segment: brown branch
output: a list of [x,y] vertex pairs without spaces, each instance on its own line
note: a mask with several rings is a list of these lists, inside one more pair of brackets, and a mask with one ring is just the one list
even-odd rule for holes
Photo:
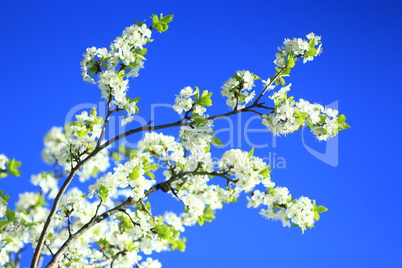
[[279,78],[280,78],[282,73],[286,68],[287,67],[286,65],[279,70],[279,71],[273,78],[264,88],[264,89],[256,99],[254,103],[255,104],[257,104],[262,97],[266,92],[271,85]]
[[[115,137],[111,139],[100,145],[99,139],[95,150],[91,153],[83,160],[78,162],[75,167],[72,167],[70,173],[64,182],[54,201],[53,206],[47,218],[38,241],[31,264],[31,268],[36,268],[43,246],[47,232],[54,217],[57,211],[62,195],[63,195],[73,179],[75,175],[82,166],[98,153],[105,148],[117,141],[123,138],[136,133],[143,131],[153,131],[173,127],[190,125],[193,123],[190,121],[184,122],[183,119],[176,122],[154,126],[149,125],[154,121],[149,121],[146,125],[130,130]],[[262,96],[265,92],[269,85],[273,83],[275,79],[273,79],[253,104],[244,108],[226,113],[209,117],[205,120],[214,120],[220,118],[226,117],[240,113],[249,111],[253,108],[257,108],[274,109],[272,108],[263,106],[263,103],[258,103],[258,101]],[[278,78],[280,73],[277,74],[276,78]],[[158,190],[160,188],[156,188],[154,191]],[[147,192],[151,191],[152,187],[151,189]]]
[[95,214],[93,218],[89,222],[84,225],[75,233],[70,236],[53,256],[52,260],[49,263],[46,267],[49,268],[57,268],[59,259],[73,242],[75,241],[83,234],[95,225],[100,222],[119,212],[127,213],[125,212],[125,208],[129,207],[141,202],[154,192],[160,189],[162,189],[165,184],[169,184],[181,178],[186,175],[212,175],[221,177],[225,178],[229,182],[237,183],[237,180],[232,179],[226,176],[226,173],[218,172],[203,172],[192,171],[188,172],[182,172],[174,175],[168,180],[157,184],[152,187],[144,193],[144,197],[138,200],[134,200],[132,197],[128,197],[124,202],[117,206],[105,212],[98,216]]

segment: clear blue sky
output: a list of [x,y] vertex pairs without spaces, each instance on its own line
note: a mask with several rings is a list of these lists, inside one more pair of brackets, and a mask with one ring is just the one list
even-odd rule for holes
[[[290,79],[293,96],[326,105],[337,100],[340,111],[346,115],[352,128],[341,132],[337,149],[339,164],[334,167],[316,158],[306,149],[305,144],[318,151],[325,151],[325,143],[318,143],[308,135],[303,144],[301,132],[280,138],[273,144],[268,133],[253,133],[249,136],[258,144],[269,143],[268,147],[255,150],[258,156],[285,160],[287,168],[274,168],[272,179],[280,185],[288,187],[295,197],[306,195],[329,208],[314,229],[307,230],[303,236],[298,228],[283,228],[280,223],[264,220],[255,209],[247,209],[244,199],[217,212],[217,218],[213,223],[187,229],[185,235],[188,240],[186,253],[170,252],[154,255],[167,267],[221,267],[401,267],[402,209],[400,198],[402,187],[401,164],[401,132],[402,128],[401,83],[402,5],[400,1],[134,1],[14,1],[1,0],[0,5],[0,75],[1,79],[0,132],[0,152],[23,162],[22,177],[1,179],[0,187],[17,199],[18,192],[35,190],[29,183],[30,175],[52,168],[41,162],[42,138],[53,125],[63,126],[67,113],[78,104],[92,103],[99,104],[99,89],[82,81],[79,66],[84,50],[89,46],[105,47],[127,26],[138,20],[148,19],[152,13],[175,14],[175,19],[166,33],[153,35],[155,41],[148,46],[147,62],[139,77],[131,81],[130,97],[142,97],[140,107],[146,120],[150,117],[152,103],[173,103],[175,94],[185,86],[192,85],[214,92],[213,99],[216,106],[209,113],[214,114],[227,110],[219,93],[221,84],[237,70],[249,70],[265,78],[272,76],[274,55],[283,38],[302,37],[311,32],[322,35],[324,53],[313,62],[296,66]],[[159,107],[155,118],[161,123],[176,120],[175,113]],[[241,130],[239,139],[232,146],[250,149]],[[263,129],[255,121],[253,127]],[[129,140],[134,143],[138,136]],[[155,199],[166,197],[160,194]],[[217,156],[223,152],[216,150]]]

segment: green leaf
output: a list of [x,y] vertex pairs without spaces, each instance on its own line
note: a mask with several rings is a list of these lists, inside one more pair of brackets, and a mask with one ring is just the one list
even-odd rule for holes
[[209,205],[208,207],[205,208],[203,216],[202,216],[204,221],[209,222],[211,222],[214,218],[215,220],[215,210],[212,210]]
[[37,202],[34,206],[36,208],[38,208],[42,206],[46,205],[46,202],[43,196],[40,196]]
[[196,92],[195,96],[195,100],[198,101],[199,99],[199,95],[200,91],[198,87],[196,86],[195,85]]
[[11,197],[8,196],[8,194],[4,194],[4,191],[2,190],[0,190],[0,198],[1,196],[3,200],[2,200],[4,205],[7,205],[8,204],[7,199],[8,201]]
[[207,153],[210,151],[210,144],[206,144],[208,145],[204,148],[204,152]]
[[201,125],[201,127],[205,125],[206,124],[205,117],[194,113],[193,116],[193,118],[195,126],[200,127]]
[[101,185],[100,184],[99,190],[99,194],[102,200],[105,201],[106,201],[106,200],[108,196],[109,191],[105,186]]
[[4,229],[7,225],[8,225],[9,221],[4,220],[0,220],[0,230]]
[[79,130],[77,134],[78,134],[78,137],[83,137],[87,135],[89,133],[89,129],[83,129],[83,128]]
[[263,169],[258,173],[261,175],[266,178],[269,178],[270,176],[271,169],[270,171],[269,167],[267,167]]
[[162,21],[167,24],[171,22],[172,22],[172,21],[174,17],[174,15],[170,14],[172,15],[167,15],[163,17],[162,18],[162,14],[161,13],[161,17],[160,21]]
[[338,125],[338,130],[342,130],[346,129],[351,128],[351,126],[345,122],[343,123]]
[[314,209],[316,212],[320,213],[328,211],[328,209],[326,207],[322,206],[315,206]]
[[47,235],[47,239],[50,240],[53,238],[53,233],[49,232]]
[[315,38],[312,38],[309,42],[308,44],[310,48],[314,48],[315,46]]
[[254,151],[254,147],[252,148],[251,149],[248,154],[248,158],[251,159],[253,158]]
[[206,91],[203,91],[202,95],[198,103],[203,106],[210,106],[212,105],[212,101],[210,97],[212,96],[213,92],[208,93],[208,90],[204,90]]
[[160,14],[160,18],[156,15],[155,14],[151,17],[153,21],[152,28],[156,29],[159,32],[163,32],[167,30],[169,26],[168,25],[173,19],[174,16],[172,15],[163,16],[163,14]]
[[93,75],[97,74],[98,70],[98,67],[95,65],[91,67],[90,70],[89,69],[91,75]]
[[91,117],[96,117],[97,113],[96,108],[94,107],[92,108],[90,113]]
[[167,225],[163,224],[159,224],[154,227],[155,232],[157,233],[159,237],[163,239],[167,239],[170,238],[171,234],[172,234],[171,230]]
[[293,55],[293,53],[292,53],[288,56],[287,60],[286,65],[291,68],[295,66],[295,61]]
[[314,211],[314,218],[317,222],[320,218],[320,216],[318,212],[316,211]]
[[181,239],[183,240],[179,240],[173,241],[171,243],[171,250],[178,250],[182,252],[184,252],[186,247],[185,242],[186,242],[186,238]]
[[220,139],[216,137],[212,137],[212,144],[216,145],[217,146],[223,146],[223,144]]
[[8,237],[3,240],[7,243],[6,244],[13,242],[15,241],[10,237]]
[[119,153],[124,154],[125,154],[126,150],[126,146],[124,142],[120,144],[117,150]]
[[20,173],[18,169],[16,168],[19,168],[21,166],[21,162],[20,161],[16,161],[13,159],[11,160],[9,160],[7,164],[7,168],[11,175],[18,176],[20,176]]
[[152,179],[155,179],[155,175],[151,172],[149,171],[147,171],[144,173]]
[[137,165],[129,175],[129,179],[131,180],[135,180],[139,178],[140,176],[139,169]]
[[350,128],[350,125],[345,122],[346,120],[346,116],[342,114],[340,115],[339,115],[337,119],[338,125],[338,129],[339,131],[342,130]]
[[139,102],[141,98],[142,97],[137,97],[133,99],[132,98],[131,102],[139,103]]
[[16,220],[15,213],[15,212],[11,210],[11,209],[7,207],[6,212],[6,216],[9,222],[14,222]]
[[118,78],[122,81],[125,75],[126,75],[124,69],[120,71],[119,71],[117,75]]
[[261,80],[261,76],[260,78],[259,76],[254,74],[255,73],[250,73],[254,78],[254,80]]
[[147,49],[145,48],[141,50],[138,52],[138,54],[143,56],[147,53]]
[[153,24],[157,24],[159,21],[159,17],[155,14],[154,14],[150,17],[152,18],[152,22]]
[[281,73],[281,76],[289,76],[290,75],[291,67],[287,66]]
[[201,226],[203,226],[204,222],[204,220],[203,216],[198,216],[197,223]]
[[315,56],[317,53],[317,49],[313,47],[313,49],[312,47],[309,51],[308,50],[306,54],[309,56]]
[[328,209],[326,207],[322,206],[316,206],[316,202],[314,199],[313,201],[314,209],[313,207],[314,214],[314,218],[317,222],[320,218],[319,212],[320,213],[322,213],[328,211]]

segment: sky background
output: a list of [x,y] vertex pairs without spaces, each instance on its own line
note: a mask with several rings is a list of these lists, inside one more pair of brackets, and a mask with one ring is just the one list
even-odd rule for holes
[[[229,142],[225,149],[212,148],[217,157],[230,148],[251,149],[248,138],[256,145],[269,144],[264,148],[256,148],[255,155],[271,160],[273,182],[289,188],[294,197],[307,196],[328,208],[314,228],[302,235],[299,228],[283,228],[281,223],[265,220],[256,209],[247,209],[245,198],[218,211],[214,223],[186,228],[187,252],[167,252],[154,255],[167,268],[202,267],[402,267],[402,230],[400,223],[402,219],[401,132],[402,128],[401,83],[402,5],[400,1],[145,1],[15,1],[0,0],[0,90],[1,94],[0,117],[0,152],[23,162],[21,178],[10,177],[0,180],[0,189],[9,193],[16,202],[19,192],[37,190],[30,183],[30,176],[52,168],[42,162],[40,153],[43,147],[43,137],[52,126],[62,126],[74,111],[94,105],[102,105],[99,88],[82,81],[79,64],[87,46],[108,47],[111,41],[136,19],[149,21],[150,14],[175,14],[175,19],[166,33],[153,33],[154,42],[148,45],[147,61],[139,76],[130,82],[129,97],[140,97],[141,120],[155,119],[157,124],[176,121],[179,117],[169,108],[155,108],[152,114],[151,104],[173,104],[175,95],[185,86],[196,86],[213,92],[214,107],[208,110],[211,115],[229,111],[220,94],[221,84],[238,70],[249,70],[265,79],[273,75],[274,55],[284,38],[302,37],[311,32],[322,35],[324,53],[309,64],[298,63],[287,80],[292,83],[291,95],[325,105],[336,102],[341,113],[345,114],[352,128],[341,132],[336,143],[320,143],[305,131],[304,140],[300,132],[274,140],[255,119],[248,128],[247,137],[244,126],[250,116],[232,119],[234,140],[226,131],[219,134],[223,142]],[[313,151],[324,152],[326,147],[334,149],[330,156],[331,165],[315,157],[306,148],[307,144]],[[164,201],[169,197],[157,192],[152,200],[164,202],[155,210],[163,212],[177,201]],[[142,137],[138,135],[127,139],[132,145]],[[217,123],[218,130],[229,126],[223,121]],[[250,128],[259,129],[261,133],[251,133]],[[166,133],[176,134],[176,128]]]

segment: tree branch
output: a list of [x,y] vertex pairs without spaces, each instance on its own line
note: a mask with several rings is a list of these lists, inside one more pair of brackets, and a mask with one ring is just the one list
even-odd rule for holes
[[[129,216],[125,210],[126,207],[132,206],[146,199],[149,195],[158,190],[163,188],[166,183],[170,184],[176,180],[181,178],[186,175],[212,175],[221,177],[225,178],[229,182],[237,183],[237,180],[232,179],[226,176],[226,174],[221,172],[202,172],[192,171],[188,172],[182,172],[174,175],[168,180],[157,184],[152,187],[144,193],[144,197],[135,201],[132,197],[128,197],[124,202],[117,206],[97,216],[97,212],[94,216],[89,222],[84,225],[75,233],[70,236],[53,256],[52,260],[49,263],[46,267],[49,268],[57,268],[59,259],[73,242],[75,241],[83,234],[95,225],[100,222],[119,212],[123,212]],[[135,224],[132,220],[130,216],[131,221]],[[98,267],[97,265],[92,267]]]
[[256,99],[254,103],[255,104],[257,104],[262,97],[266,92],[271,85],[279,78],[280,78],[282,73],[286,68],[287,67],[285,64],[285,66],[281,68],[278,72],[273,78],[265,87],[264,89]]
[[[47,233],[51,223],[57,211],[62,195],[63,195],[73,179],[75,175],[82,166],[98,153],[105,148],[117,141],[123,138],[136,133],[143,131],[153,131],[173,127],[191,125],[192,121],[183,122],[185,120],[180,120],[173,123],[164,124],[155,126],[149,126],[154,121],[149,121],[146,125],[130,130],[115,137],[111,139],[100,145],[99,139],[95,150],[91,153],[84,159],[76,164],[76,166],[71,169],[70,173],[63,184],[54,201],[53,206],[44,225],[44,226],[37,244],[31,264],[31,268],[36,268],[43,246],[45,239]],[[233,110],[227,113],[222,114],[213,116],[206,118],[206,120],[214,120],[220,118],[227,117],[236,114],[249,111],[253,108],[260,108],[269,109],[273,110],[274,108],[263,106],[264,103],[258,103],[258,101],[262,96],[270,85],[280,76],[280,71],[273,80],[268,84],[264,90],[253,104],[238,110]],[[152,190],[155,191],[159,189],[159,188]],[[110,116],[109,112],[107,117]]]

